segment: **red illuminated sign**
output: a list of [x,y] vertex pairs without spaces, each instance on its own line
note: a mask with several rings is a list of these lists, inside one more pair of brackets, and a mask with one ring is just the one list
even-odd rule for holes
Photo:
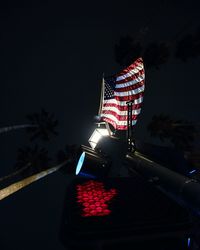
[[117,190],[113,188],[109,190],[105,190],[103,182],[96,181],[92,180],[85,182],[84,184],[80,184],[76,186],[77,196],[77,202],[80,203],[82,211],[82,215],[83,217],[96,216],[104,216],[108,215],[112,212],[111,211],[108,207],[109,202],[110,202],[117,193]]

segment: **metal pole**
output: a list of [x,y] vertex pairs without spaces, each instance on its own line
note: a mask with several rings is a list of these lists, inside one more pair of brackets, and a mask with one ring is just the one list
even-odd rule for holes
[[162,191],[171,198],[180,204],[192,210],[195,214],[200,215],[200,183],[195,180],[182,175],[171,170],[157,163],[152,161],[145,156],[136,151],[134,154],[128,153],[126,157],[131,164],[128,164],[129,171],[135,171],[144,177],[148,181],[154,184]]
[[102,107],[103,102],[104,98],[105,85],[104,80],[104,74],[103,74],[101,86],[101,91],[100,102],[98,114],[100,116],[101,115]]
[[0,200],[1,200],[9,196],[23,188],[40,179],[58,170],[64,166],[68,163],[71,162],[71,159],[69,159],[58,165],[45,170],[28,177],[25,178],[10,185],[2,189],[0,189]]
[[128,152],[133,152],[134,150],[134,145],[132,133],[132,109],[133,101],[129,101],[128,103],[127,101],[127,142]]

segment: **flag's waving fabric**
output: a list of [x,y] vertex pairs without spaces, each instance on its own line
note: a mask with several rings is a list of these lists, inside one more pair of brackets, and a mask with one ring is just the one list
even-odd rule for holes
[[118,74],[114,76],[105,78],[104,81],[104,94],[102,102],[102,107],[100,115],[102,120],[107,122],[111,124],[116,130],[127,130],[127,120],[128,110],[127,101],[133,101],[132,110],[132,125],[136,125],[138,115],[141,110],[141,106],[143,99],[145,85],[144,84],[145,77],[143,61],[141,57],[133,63],[128,67]]

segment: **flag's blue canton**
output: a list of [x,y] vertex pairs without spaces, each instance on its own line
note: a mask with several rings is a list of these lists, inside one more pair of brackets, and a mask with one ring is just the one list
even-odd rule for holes
[[105,81],[105,85],[104,100],[114,99],[112,98],[114,98],[115,82],[115,78],[113,77],[109,77],[111,78],[106,78]]

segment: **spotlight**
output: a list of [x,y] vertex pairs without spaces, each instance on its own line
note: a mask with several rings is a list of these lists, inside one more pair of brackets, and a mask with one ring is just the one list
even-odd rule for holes
[[104,122],[100,123],[98,123],[98,128],[95,129],[88,141],[90,145],[93,148],[91,149],[95,149],[98,143],[101,138],[107,136],[111,136],[112,134],[111,130],[110,129],[108,124]]
[[81,145],[79,153],[80,157],[78,159],[76,166],[76,172],[75,170],[76,175],[88,177],[90,178],[103,177],[107,175],[109,171],[110,167],[110,162],[106,155],[101,152],[97,152],[87,146]]

